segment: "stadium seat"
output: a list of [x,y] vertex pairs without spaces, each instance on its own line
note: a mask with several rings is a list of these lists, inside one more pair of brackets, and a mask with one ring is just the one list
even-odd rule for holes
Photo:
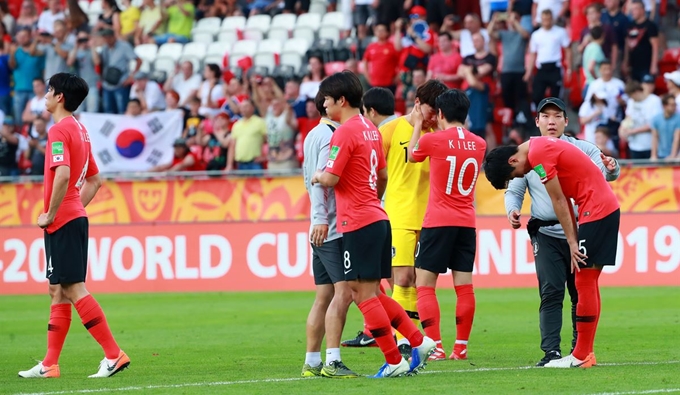
[[310,28],[314,32],[320,28],[321,24],[321,15],[315,14],[307,13],[299,16],[296,21],[295,28]]
[[[140,71],[148,73],[152,71],[152,69],[151,65],[152,61],[146,59],[142,59],[142,63],[139,70]],[[131,60],[129,63],[130,70],[134,70],[136,66],[136,60]]]
[[318,34],[318,39],[325,39],[333,41],[333,45],[337,44],[340,40],[340,29],[332,25],[328,26],[324,25],[319,29]]
[[271,21],[270,30],[273,28],[282,29],[287,29],[290,33],[295,27],[297,18],[295,14],[280,14],[275,16]]
[[344,16],[342,12],[329,12],[324,14],[321,21],[321,26],[325,27],[329,26],[333,26],[340,30],[345,29],[345,21]]
[[282,51],[282,45],[281,41],[274,39],[267,39],[260,42],[258,45],[257,51],[254,56],[254,65],[258,67],[267,67],[268,70],[273,70],[279,62],[279,57]]
[[310,44],[306,39],[294,38],[284,42],[280,58],[280,64],[293,67],[294,71],[298,72],[303,62],[303,59],[306,53],[309,48]]
[[88,16],[90,26],[91,25],[95,25],[103,11],[101,1],[92,1],[89,5],[89,6],[86,12]]
[[310,27],[306,27],[296,27],[293,33],[293,39],[302,39],[306,41],[308,46],[312,44],[316,37],[316,31]]
[[196,25],[192,30],[192,35],[196,33],[209,33],[213,35],[217,35],[221,29],[221,22],[220,18],[216,17],[209,17],[207,18],[199,19]]
[[232,31],[222,31],[218,34],[217,41],[220,42],[228,42],[233,44],[234,43],[240,40],[238,31],[230,30]]
[[137,56],[146,61],[151,62],[156,58],[158,51],[158,46],[155,44],[141,44],[135,47],[134,46],[134,51]]
[[183,52],[183,44],[179,43],[165,43],[158,48],[157,57],[165,57],[170,58],[176,61],[179,59]]
[[215,41],[215,37],[213,34],[209,33],[195,32],[196,33],[192,33],[192,41],[194,42],[203,43],[207,45],[214,42]]
[[345,63],[340,61],[332,61],[334,62],[329,62],[324,64],[324,67],[326,75],[332,75],[341,72],[345,69]]
[[325,1],[321,1],[315,0],[311,2],[310,7],[308,12],[311,14],[324,15],[327,11],[327,5]]
[[221,32],[228,31],[241,31],[245,28],[246,24],[246,18],[242,16],[233,16],[231,17],[226,17],[222,22],[220,29]]
[[207,45],[204,43],[195,42],[191,42],[184,45],[180,59],[180,62],[187,61],[192,62],[195,72],[201,70],[203,61],[206,55],[207,51]]
[[271,22],[271,16],[264,14],[260,14],[249,17],[246,23],[246,26],[243,32],[243,38],[245,39],[258,41],[262,39],[269,30]]
[[223,60],[226,54],[230,54],[233,43],[229,42],[215,42],[210,44],[209,44],[206,51],[206,55],[204,59],[204,64],[208,64],[213,63],[218,65],[223,66]]
[[275,16],[272,20],[269,30],[267,34],[267,38],[272,39],[276,39],[280,41],[284,41],[290,38],[291,34],[295,27],[296,23],[296,18],[295,14],[280,14]]
[[239,41],[234,44],[230,54],[230,66],[236,66],[241,58],[246,57],[253,57],[257,51],[257,47],[258,45],[257,41],[249,40],[244,39]]
[[82,0],[78,1],[79,8],[81,8],[83,12],[88,13],[90,4],[90,2],[86,0]]

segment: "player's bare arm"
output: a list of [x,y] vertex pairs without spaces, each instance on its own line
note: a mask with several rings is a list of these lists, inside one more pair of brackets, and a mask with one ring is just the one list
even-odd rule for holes
[[319,170],[313,176],[311,181],[312,185],[319,184],[325,187],[333,187],[340,181],[340,177],[325,171]]
[[423,116],[420,107],[420,103],[416,98],[416,101],[413,110],[410,115],[411,117],[411,121],[414,127],[414,130],[407,150],[408,154],[408,159],[410,163],[415,163],[419,162],[413,156],[413,152],[419,141],[421,134],[423,122]]
[[378,199],[382,199],[384,195],[387,186],[388,178],[387,170],[388,169],[385,168],[378,170],[377,177],[377,187]]
[[51,198],[50,199],[50,206],[47,212],[40,215],[38,219],[38,226],[43,229],[53,223],[57,212],[63,200],[66,193],[70,178],[70,166],[58,166],[55,170],[55,174]]
[[81,201],[84,207],[87,207],[98,191],[102,184],[101,176],[98,173],[94,175],[86,178],[83,186],[81,187],[80,194]]
[[543,184],[551,199],[555,213],[563,229],[571,251],[571,256],[572,272],[575,270],[580,271],[579,263],[584,263],[587,256],[579,251],[576,223],[571,205],[567,198],[563,192],[557,175]]

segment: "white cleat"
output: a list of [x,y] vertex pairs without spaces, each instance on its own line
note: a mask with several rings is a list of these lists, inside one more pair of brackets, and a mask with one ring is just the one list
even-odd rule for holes
[[406,360],[402,358],[401,363],[394,365],[386,363],[381,367],[377,374],[370,377],[375,378],[391,378],[404,376],[409,374],[410,369],[410,365]]
[[42,366],[42,362],[40,362],[31,369],[26,371],[20,371],[18,374],[19,377],[26,378],[56,378],[60,377],[60,370],[58,365],[56,364],[49,367]]
[[110,377],[123,370],[130,365],[130,360],[128,356],[121,350],[117,359],[111,361],[105,358],[100,362],[98,373],[88,376],[90,378],[103,378]]
[[592,362],[590,358],[586,358],[586,360],[581,360],[577,358],[570,354],[570,355],[564,357],[559,359],[555,359],[550,361],[543,366],[546,368],[577,368],[579,367],[584,368],[588,368],[592,366]]
[[416,373],[423,368],[426,364],[430,355],[432,355],[436,350],[436,342],[430,338],[426,336],[424,336],[422,344],[420,346],[413,348],[412,352],[412,356],[410,366],[410,370],[412,373]]

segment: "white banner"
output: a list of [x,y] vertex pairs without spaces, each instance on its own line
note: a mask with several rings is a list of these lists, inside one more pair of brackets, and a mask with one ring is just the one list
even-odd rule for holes
[[88,130],[90,137],[93,154],[101,173],[114,172],[131,172],[146,171],[157,165],[170,163],[173,159],[174,152],[173,147],[173,141],[181,136],[183,129],[183,113],[180,109],[162,112],[155,112],[134,117],[122,115],[95,113],[82,113],[79,120]]

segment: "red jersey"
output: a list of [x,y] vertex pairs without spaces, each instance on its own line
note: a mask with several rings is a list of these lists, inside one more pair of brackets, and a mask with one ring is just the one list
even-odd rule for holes
[[369,44],[364,53],[364,59],[368,64],[368,70],[366,70],[370,79],[370,85],[377,87],[388,87],[394,84],[394,80],[397,74],[397,64],[399,60],[399,55],[391,41],[386,41],[385,43],[375,42]]
[[376,127],[362,116],[358,115],[351,118],[343,124],[333,133],[330,143],[331,148],[325,171],[341,178],[334,188],[337,203],[338,231],[342,233],[351,232],[381,220],[388,220],[388,216],[383,209],[377,195],[377,187],[378,171],[387,167],[383,151],[381,134]]
[[[446,55],[440,52],[430,56],[428,64],[428,71],[432,71],[433,78],[437,78],[437,74],[455,75],[463,60],[461,56],[456,52]],[[461,81],[445,81],[444,84],[451,89],[461,89]]]
[[51,234],[72,220],[81,217],[88,217],[80,198],[80,190],[86,178],[96,175],[99,171],[92,153],[89,135],[84,126],[72,116],[65,118],[50,128],[48,135],[48,141],[45,156],[44,179],[44,213],[48,212],[53,189],[56,168],[62,166],[68,166],[70,170],[70,176],[65,196],[56,214],[54,222],[46,228],[47,232]]
[[416,161],[421,162],[430,156],[430,191],[428,204],[423,223],[423,228],[454,226],[476,228],[476,219],[474,202],[475,196],[475,187],[486,149],[486,144],[485,140],[461,127],[453,127],[442,131],[425,134],[419,140],[412,154]]
[[[194,164],[182,170],[183,171],[201,171],[207,169],[202,157],[203,152],[203,148],[199,146],[192,146],[189,151],[187,155],[194,157]],[[174,166],[183,162],[185,158],[178,158],[173,155],[173,160],[171,166]]]
[[528,162],[544,184],[557,175],[565,197],[573,199],[578,207],[580,224],[596,221],[605,217],[618,209],[619,204],[617,199],[598,166],[594,164],[590,157],[575,146],[558,138],[550,137],[531,137],[529,144]]

